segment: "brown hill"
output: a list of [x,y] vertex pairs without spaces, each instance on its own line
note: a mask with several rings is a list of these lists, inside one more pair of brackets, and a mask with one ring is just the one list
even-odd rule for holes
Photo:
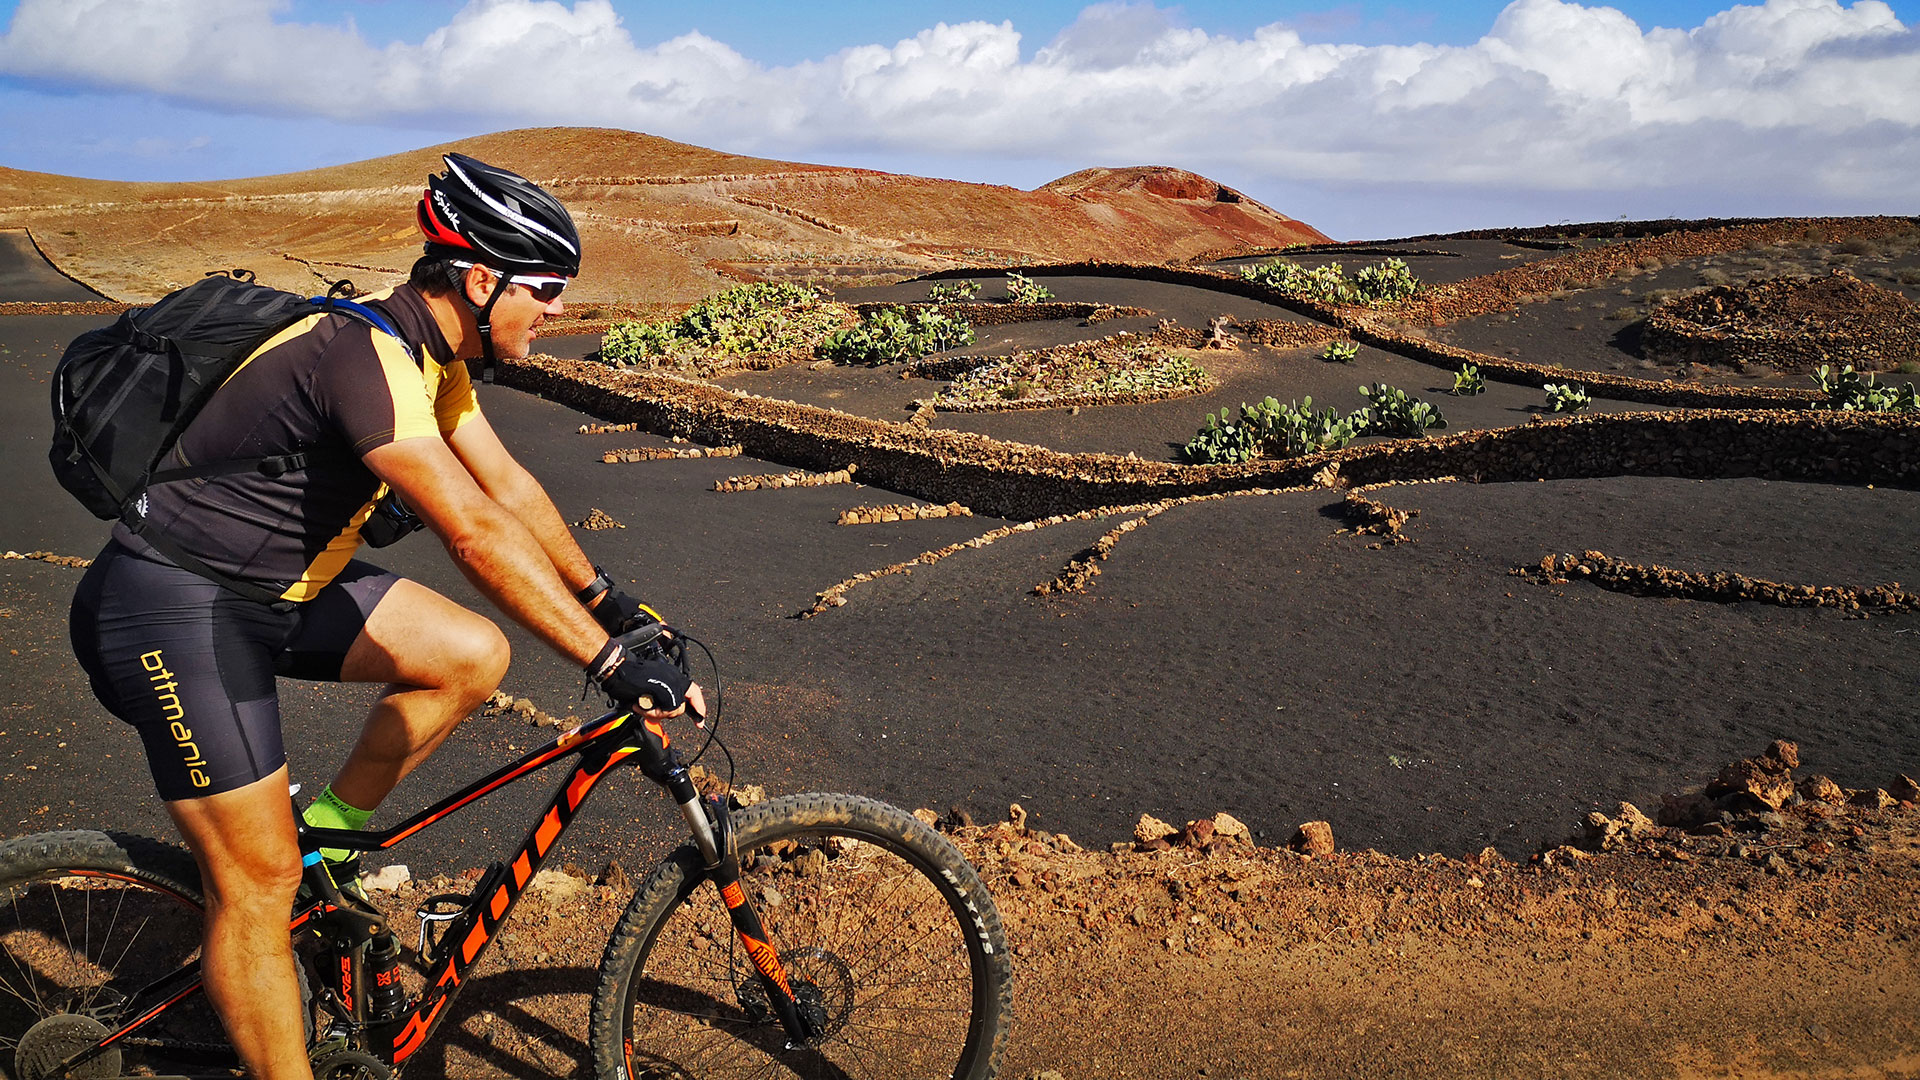
[[1076,173],[1035,191],[731,155],[632,132],[605,129],[549,128],[505,132],[341,166],[241,180],[186,183],[134,183],[81,179],[0,168],[0,227],[28,226],[49,257],[70,273],[117,299],[149,300],[214,268],[245,266],[269,283],[304,290],[343,276],[369,286],[403,274],[418,250],[410,206],[442,152],[455,149],[519,171],[552,186],[574,211],[587,247],[587,270],[574,294],[582,301],[667,302],[694,299],[743,277],[911,275],[956,266],[1105,259],[1156,262],[1212,251],[1325,241],[1324,234],[1203,177],[1169,168],[1097,169]]

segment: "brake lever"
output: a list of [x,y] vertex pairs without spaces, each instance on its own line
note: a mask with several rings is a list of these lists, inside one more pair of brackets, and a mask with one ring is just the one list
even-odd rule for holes
[[649,622],[615,636],[613,640],[629,652],[638,654],[658,641],[662,636],[670,633],[671,628],[661,622]]

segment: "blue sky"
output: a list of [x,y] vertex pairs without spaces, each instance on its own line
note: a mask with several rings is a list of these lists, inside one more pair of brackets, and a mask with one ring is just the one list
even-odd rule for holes
[[[1010,0],[988,3],[908,4],[893,2],[778,3],[736,2],[706,6],[696,12],[686,3],[623,2],[615,4],[636,36],[665,39],[696,30],[724,41],[754,60],[777,65],[825,56],[851,44],[898,41],[938,21],[1010,21],[1026,35],[1029,47],[1039,47],[1071,23],[1088,4],[1074,0]],[[1282,21],[1297,26],[1309,41],[1367,44],[1468,44],[1480,38],[1506,4],[1505,0],[1458,0],[1451,2],[1252,3],[1241,0],[1205,0],[1160,6],[1184,23],[1216,33],[1244,36],[1260,26]],[[288,17],[302,22],[337,23],[351,19],[369,39],[381,44],[418,40],[462,8],[465,0],[294,0]],[[1643,27],[1693,28],[1731,4],[1706,0],[1610,3]],[[1903,0],[1890,5],[1903,22],[1913,22],[1914,0]],[[16,3],[6,0],[0,10],[9,13]]]
[[626,127],[730,151],[1031,187],[1086,165],[1167,164],[1200,171],[1341,237],[1625,216],[1920,212],[1920,0],[1767,0],[1766,4],[1501,2],[1193,3],[731,4],[695,11],[683,4],[587,0],[0,0],[0,165],[114,179],[210,179],[312,168],[504,128],[571,123]]

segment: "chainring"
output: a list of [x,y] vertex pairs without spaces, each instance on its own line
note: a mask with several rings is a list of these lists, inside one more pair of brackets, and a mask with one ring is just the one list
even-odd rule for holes
[[312,1060],[312,1070],[316,1080],[389,1080],[393,1074],[391,1068],[375,1056],[358,1050],[341,1049],[321,1054]]

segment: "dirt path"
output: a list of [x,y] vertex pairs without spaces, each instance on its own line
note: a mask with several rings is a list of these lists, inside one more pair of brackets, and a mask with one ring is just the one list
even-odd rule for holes
[[[1312,856],[1215,839],[1208,846],[1087,853],[1060,836],[1007,823],[954,832],[997,896],[1016,959],[1016,1015],[1005,1077],[1359,1077],[1509,1078],[1910,1077],[1920,1070],[1920,913],[1910,901],[1920,878],[1920,815],[1910,802],[1882,810],[1805,800],[1779,814],[1731,813],[1686,831],[1641,824],[1601,855],[1567,848],[1522,864],[1498,857],[1394,859],[1368,851]],[[599,945],[625,894],[581,883],[534,896],[427,1065],[455,1077],[583,1075],[585,1017]],[[426,891],[410,885],[392,903]]]

